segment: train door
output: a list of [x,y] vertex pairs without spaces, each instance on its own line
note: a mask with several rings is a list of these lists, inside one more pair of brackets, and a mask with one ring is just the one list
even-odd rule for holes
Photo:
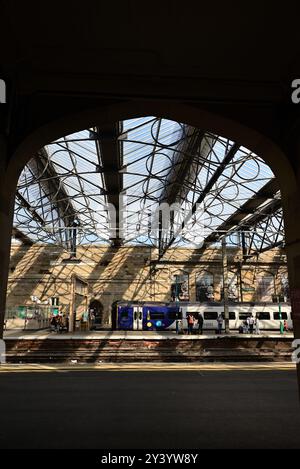
[[143,330],[143,318],[142,309],[144,309],[140,306],[134,306],[133,309],[133,330]]

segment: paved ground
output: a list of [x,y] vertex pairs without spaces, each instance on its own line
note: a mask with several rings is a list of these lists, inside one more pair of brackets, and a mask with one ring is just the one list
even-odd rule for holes
[[300,448],[300,413],[295,370],[292,364],[213,364],[197,365],[161,364],[149,365],[133,364],[93,366],[46,366],[28,365],[23,367],[10,365],[0,367],[1,418],[0,435],[0,448],[150,448],[196,448]]
[[[4,338],[22,339],[31,338],[44,339],[48,338],[57,339],[87,339],[91,338],[100,339],[105,339],[109,338],[118,339],[147,339],[151,338],[160,339],[166,339],[170,338],[181,339],[214,339],[218,336],[212,331],[205,331],[202,336],[197,334],[189,335],[177,335],[175,331],[164,331],[160,332],[152,331],[112,331],[108,330],[98,331],[94,331],[67,333],[63,333],[59,334],[55,332],[50,332],[50,330],[28,331],[21,330],[9,330],[4,332]],[[260,335],[250,334],[240,334],[237,332],[231,332],[229,337],[248,338],[256,339],[260,337],[284,338],[293,338],[293,333],[287,333],[281,334],[275,331],[263,331]],[[228,334],[221,334],[222,337],[228,337]]]

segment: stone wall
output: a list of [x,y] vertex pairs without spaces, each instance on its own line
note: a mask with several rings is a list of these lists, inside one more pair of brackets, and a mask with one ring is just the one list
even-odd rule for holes
[[[36,244],[31,246],[13,244],[11,250],[10,270],[7,297],[7,308],[11,309],[19,306],[32,304],[30,297],[35,295],[42,301],[55,297],[59,297],[59,304],[67,308],[70,302],[71,274],[78,275],[89,283],[89,301],[96,299],[102,303],[104,310],[104,322],[109,324],[111,304],[116,300],[171,301],[171,284],[175,275],[188,275],[190,301],[196,301],[196,281],[208,271],[213,277],[214,300],[220,300],[222,292],[222,249],[211,248],[202,253],[196,250],[180,248],[172,249],[165,255],[164,260],[168,264],[157,264],[155,272],[151,272],[150,262],[157,258],[157,250],[146,247],[127,247],[113,248],[105,246],[78,246],[76,262],[72,261],[64,250],[56,246]],[[252,258],[241,266],[242,255],[239,249],[228,248],[228,268],[240,300],[243,294],[243,301],[255,301],[258,289],[258,284],[262,277],[274,277],[274,294],[279,294],[282,289],[282,279],[287,277],[286,257],[279,248],[260,255],[258,259]]]

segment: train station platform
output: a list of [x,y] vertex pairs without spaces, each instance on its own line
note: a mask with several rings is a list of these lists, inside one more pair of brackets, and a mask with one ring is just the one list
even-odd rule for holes
[[52,332],[48,329],[40,330],[36,331],[19,329],[12,329],[4,332],[4,338],[13,338],[26,339],[30,338],[37,339],[75,339],[124,339],[147,340],[150,338],[154,338],[157,340],[173,339],[178,340],[193,340],[214,339],[217,337],[224,337],[255,338],[267,337],[272,338],[293,337],[293,333],[288,333],[280,334],[280,332],[272,331],[262,331],[260,335],[252,334],[241,334],[231,331],[229,335],[225,334],[218,335],[211,331],[206,331],[202,335],[196,334],[178,334],[174,331],[124,331],[114,330],[82,331],[78,331],[71,333],[60,333]]
[[6,331],[4,338],[6,345],[6,359],[8,363],[47,363],[68,362],[72,361],[77,363],[118,362],[203,362],[226,361],[291,361],[293,334],[289,333],[283,334],[274,332],[257,335],[232,333],[228,334],[178,335],[172,331],[164,332],[128,331],[93,331],[70,333],[58,333],[44,330],[42,331]]

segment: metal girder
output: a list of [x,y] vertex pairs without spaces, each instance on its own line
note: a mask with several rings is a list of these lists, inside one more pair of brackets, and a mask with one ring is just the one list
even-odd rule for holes
[[184,185],[184,182],[194,182],[197,176],[197,171],[199,164],[195,161],[195,157],[200,148],[204,136],[203,132],[190,126],[186,126],[185,131],[187,138],[184,139],[179,148],[174,149],[175,158],[173,161],[173,166],[166,180],[165,188],[160,197],[160,203],[167,203],[170,205],[185,198],[190,188]]
[[[85,130],[52,143],[27,165],[18,185],[16,220],[16,227],[27,233],[26,224],[28,219],[28,232],[40,240],[49,239],[63,245],[76,247],[76,243],[86,243],[98,240],[110,241],[116,246],[133,241],[143,245],[158,247],[159,261],[171,246],[192,244],[198,248],[203,238],[203,230],[207,230],[203,248],[199,250],[200,254],[209,245],[220,240],[227,233],[232,234],[238,231],[248,233],[258,226],[260,232],[254,239],[252,249],[263,249],[271,243],[281,243],[282,231],[276,241],[276,229],[280,226],[280,215],[275,211],[280,209],[279,187],[271,171],[259,156],[225,138],[200,130],[188,125],[155,118],[145,118],[123,123],[111,123]],[[124,214],[120,209],[120,196],[126,191],[127,199]],[[121,231],[123,214],[126,225],[126,234]],[[109,212],[108,203],[114,206],[114,212]],[[269,217],[270,222],[264,234],[263,232]],[[77,229],[76,222],[82,223]]]
[[105,189],[105,194],[107,202],[113,205],[115,209],[116,219],[113,223],[115,231],[115,235],[111,240],[114,246],[118,246],[122,244],[122,237],[120,233],[120,195],[123,188],[123,176],[120,172],[121,166],[120,145],[118,140],[119,132],[118,124],[114,124],[98,127],[96,127],[96,132],[97,136],[96,145],[99,158],[102,161],[98,171],[102,173]]
[[[171,265],[178,266],[193,266],[204,265],[222,266],[222,260],[219,261],[206,259],[207,260],[203,260],[199,259],[199,260],[192,261],[186,260],[187,261],[165,260],[159,260],[161,261],[154,260],[150,261],[150,265],[154,267],[158,265],[163,266],[167,266]],[[286,265],[286,261],[276,261],[268,262],[258,261],[254,260],[256,261],[251,261],[247,262],[247,265],[260,266],[277,266]],[[236,261],[232,261],[228,260],[228,265],[233,266],[240,267],[242,262]]]
[[[66,228],[65,233],[65,241],[69,250],[76,256],[76,236],[77,216],[77,212],[72,203],[72,200],[63,185],[53,165],[45,148],[42,148],[36,157],[30,160],[27,165],[30,170],[37,178],[41,187],[44,189],[45,194],[55,194],[55,197],[50,199],[51,204],[56,208],[58,213]],[[62,237],[62,231],[58,234]],[[43,221],[42,226],[46,223]]]
[[245,222],[240,225],[239,230],[239,231],[245,228],[251,228],[261,222],[268,216],[275,214],[281,207],[282,206],[280,197],[276,199],[274,199],[269,203],[263,207],[261,211],[259,211],[248,218]]
[[268,250],[276,248],[281,247],[284,245],[284,240],[280,241],[275,242],[277,243],[270,244],[270,245],[266,247],[261,249],[259,252],[260,254],[268,251]]
[[202,203],[207,195],[212,189],[214,185],[218,180],[222,174],[226,167],[232,160],[239,149],[239,144],[234,143],[231,147],[227,152],[225,156],[211,177],[203,190],[194,203],[189,213],[182,223],[179,229],[172,237],[159,254],[158,259],[159,260],[163,257],[167,250],[172,246],[175,241],[177,237],[182,231],[185,228],[186,224],[197,210],[197,206]]
[[[230,232],[231,229],[237,226],[236,231],[248,230],[251,227],[255,225],[258,221],[262,220],[268,216],[270,212],[267,209],[267,205],[261,212],[257,212],[257,208],[269,199],[273,199],[270,206],[271,212],[272,213],[281,207],[281,199],[274,199],[279,190],[279,186],[276,179],[272,179],[266,184],[252,197],[237,210],[223,223],[218,227],[216,231],[212,233],[204,239],[204,248],[218,241],[224,234],[224,232]],[[254,213],[252,217],[247,218],[243,224],[242,222],[250,213]]]
[[22,242],[22,244],[30,246],[34,244],[33,240],[30,239],[27,235],[17,228],[15,227],[13,227],[12,232],[13,237],[16,239],[17,239]]
[[18,190],[17,190],[15,196],[21,206],[27,210],[31,215],[34,220],[42,226],[46,225],[44,220],[37,212],[34,207],[32,207],[30,203],[22,196]]
[[[261,218],[262,214],[257,214],[256,223],[253,227],[253,231],[248,234],[246,233],[242,233],[242,237],[243,255],[244,261],[251,257],[256,256],[271,249],[278,247],[282,247],[284,244],[284,239],[283,216],[281,207],[278,203],[278,200],[276,200],[266,206],[266,211],[263,218]],[[276,218],[279,225],[274,231],[274,227],[270,226]],[[246,234],[247,234],[248,246],[246,240]]]
[[[164,190],[161,195],[159,204],[167,203],[170,206],[185,199],[190,189],[190,186],[194,184],[202,164],[196,157],[198,151],[203,156],[210,151],[210,147],[204,137],[204,132],[186,125],[185,130],[186,137],[174,152],[175,159],[173,161],[173,166],[167,178]],[[164,226],[159,225],[159,252],[162,252],[167,242],[167,233],[170,229],[169,236],[170,240],[173,235],[173,225],[172,221],[174,215],[171,211],[170,216],[170,220],[164,220]],[[171,225],[166,227],[166,223]],[[164,231],[165,237],[163,235]]]
[[[35,159],[36,164],[42,164],[43,177],[40,183],[42,187],[44,187],[46,193],[50,191],[56,194],[55,200],[55,204],[59,212],[62,213],[62,218],[64,219],[66,226],[70,226],[71,223],[76,219],[77,213],[75,208],[72,203],[72,200],[61,182],[59,177],[55,170],[54,166],[49,159],[49,157],[45,148],[44,148],[39,151],[38,155]],[[28,165],[30,168],[30,160]]]
[[[242,235],[243,239],[242,241],[243,251],[243,262],[247,262],[248,265],[248,259],[259,256],[261,254],[275,248],[279,248],[284,246],[284,240],[274,242],[269,244],[263,248],[255,249],[252,248],[253,244],[253,234],[250,238],[248,247],[244,235]],[[263,242],[261,242],[262,246]]]

